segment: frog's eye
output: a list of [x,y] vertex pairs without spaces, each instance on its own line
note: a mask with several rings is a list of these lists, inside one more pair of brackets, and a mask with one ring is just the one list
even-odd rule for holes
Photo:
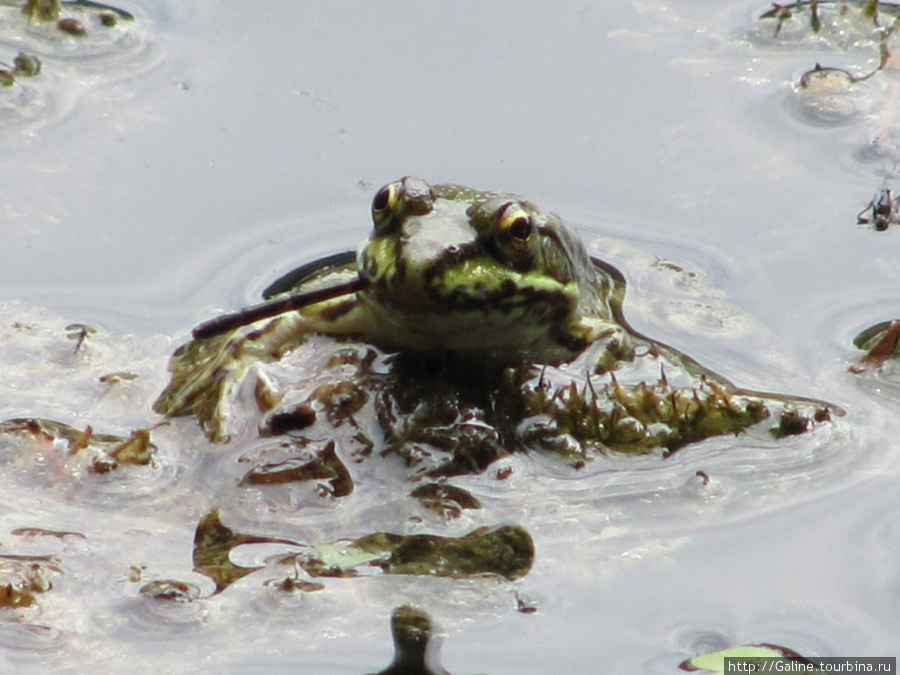
[[400,182],[396,182],[383,186],[375,195],[372,202],[372,215],[376,230],[380,231],[385,229],[392,215],[396,209],[399,200],[400,188]]
[[496,228],[496,239],[500,252],[511,261],[516,262],[524,260],[533,254],[536,242],[535,224],[531,213],[517,203],[511,203],[506,205],[501,209]]
[[435,199],[430,185],[424,181],[413,177],[406,177],[400,180],[389,184],[380,189],[373,198],[372,207],[372,215],[376,233],[381,234],[386,234],[390,232],[408,216],[424,215],[431,211]]

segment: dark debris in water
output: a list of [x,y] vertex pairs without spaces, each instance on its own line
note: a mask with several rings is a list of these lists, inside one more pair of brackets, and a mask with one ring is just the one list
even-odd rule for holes
[[62,32],[75,37],[82,37],[87,35],[88,31],[82,23],[76,19],[70,17],[66,17],[59,20],[56,25],[58,29]]
[[60,562],[55,556],[49,555],[44,556],[0,555],[0,607],[20,608],[29,607],[37,603],[40,596],[52,589],[51,576],[62,573]]
[[857,216],[857,225],[870,225],[876,231],[885,231],[892,225],[900,223],[900,197],[893,197],[890,188],[883,186]]
[[325,585],[319,582],[314,582],[302,579],[295,575],[267,581],[265,585],[274,587],[281,591],[290,593],[297,592],[313,592],[325,589]]
[[336,454],[334,441],[329,441],[323,450],[311,457],[292,457],[281,461],[258,464],[246,473],[240,484],[244,486],[282,484],[295,482],[322,481],[324,493],[334,497],[342,497],[351,494],[353,490],[353,480],[347,468]]
[[441,482],[442,483],[427,483],[416,488],[409,495],[417,500],[426,508],[446,517],[454,518],[459,516],[464,509],[481,509],[481,504],[472,494],[461,488]]
[[39,418],[16,418],[0,422],[0,434],[9,434],[26,439],[26,448],[38,453],[44,452],[56,442],[61,442],[66,448],[66,454],[70,457],[89,455],[88,471],[97,474],[105,474],[124,466],[144,466],[152,464],[156,447],[151,441],[150,430],[146,428],[135,429],[128,437],[93,432],[93,428],[89,425],[82,430],[57,421]]
[[783,4],[772,2],[769,10],[760,15],[761,20],[775,20],[774,36],[778,37],[785,23],[796,17],[801,19],[805,17],[813,34],[818,34],[822,28],[823,19],[820,10],[836,13],[841,13],[849,7],[855,7],[862,17],[870,19],[874,26],[880,26],[879,19],[884,16],[892,16],[896,18],[900,13],[900,4],[875,0],[797,0],[793,2]]
[[859,374],[871,369],[880,369],[888,359],[895,358],[898,352],[898,344],[900,344],[900,320],[893,320],[876,324],[863,331],[854,338],[853,345],[867,353],[848,369],[855,374]]
[[[77,8],[90,10],[96,14],[99,23],[106,27],[115,26],[118,20],[134,21],[135,18],[133,14],[119,8],[90,0],[26,0],[22,8],[22,12],[31,19],[44,22],[61,21],[68,20],[61,15],[65,7]],[[69,32],[65,28],[59,27],[64,32]]]
[[143,596],[157,601],[174,602],[191,602],[200,597],[200,588],[194,584],[177,580],[156,580],[146,583],[141,587],[140,592]]
[[[237,533],[222,523],[217,509],[202,518],[196,529],[193,555],[194,571],[213,579],[217,594],[236,581],[263,567],[240,567],[231,561],[230,554],[233,549],[244,544],[277,543],[301,547],[307,550],[281,556],[278,562],[293,563],[311,577],[355,577],[362,569],[377,570],[386,574],[437,576],[462,578],[492,574],[512,580],[523,576],[530,570],[534,557],[534,541],[525,529],[517,526],[481,527],[459,538],[425,534],[406,535],[380,532],[314,549],[292,540]],[[298,576],[279,582],[285,590],[317,590],[322,587],[314,581],[311,585]]]
[[510,454],[515,434],[513,421],[520,416],[520,397],[516,383],[519,371],[486,367],[474,368],[469,364],[457,362],[453,355],[397,354],[391,372],[379,388],[374,408],[385,435],[385,448],[381,454],[396,454],[420,474],[433,478],[480,473],[497,460]]
[[273,414],[269,417],[263,430],[264,435],[279,435],[286,434],[293,431],[299,431],[307,428],[313,425],[316,420],[316,413],[312,406],[305,402],[285,411],[280,411]]
[[771,430],[772,435],[776,438],[782,438],[788,436],[806,433],[814,423],[818,423],[825,422],[830,420],[830,411],[826,408],[821,408],[816,410],[812,416],[806,415],[796,410],[790,410],[783,413],[780,417],[778,425]]
[[431,619],[427,613],[418,608],[406,605],[396,608],[391,616],[391,627],[395,650],[394,660],[387,668],[373,675],[450,675],[438,662],[437,645],[433,638]]
[[377,533],[354,540],[353,545],[362,551],[379,555],[378,559],[372,563],[390,574],[414,574],[455,577],[467,577],[485,574],[492,574],[511,579],[522,577],[530,570],[534,557],[534,546],[532,538],[524,528],[516,526],[501,526],[494,528],[485,527],[479,528],[460,538],[421,534],[417,535],[400,535],[388,533]]
[[204,516],[198,524],[195,533],[193,556],[194,571],[207,576],[215,582],[216,588],[215,593],[219,593],[236,581],[262,567],[247,568],[236,565],[230,560],[230,552],[235,548],[244,544],[277,543],[296,545],[292,540],[237,533],[221,523],[218,508]]
[[0,86],[12,86],[16,81],[16,77],[34,77],[40,73],[42,65],[40,59],[36,56],[20,51],[14,59],[12,68],[6,67],[0,69]]
[[72,537],[85,539],[85,535],[78,532],[52,530],[36,527],[21,527],[11,531],[12,535],[32,538],[44,536],[54,537],[63,540],[68,537]]

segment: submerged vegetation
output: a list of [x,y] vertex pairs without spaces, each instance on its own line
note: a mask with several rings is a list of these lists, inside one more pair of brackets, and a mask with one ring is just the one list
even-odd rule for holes
[[[425,534],[405,535],[380,532],[315,548],[302,543],[284,539],[237,533],[223,524],[217,510],[206,515],[198,525],[195,537],[193,557],[195,571],[214,579],[217,594],[239,579],[262,568],[241,567],[231,562],[230,553],[236,547],[249,544],[277,543],[300,548],[299,552],[281,555],[272,564],[291,564],[310,578],[327,577],[347,578],[378,572],[397,575],[420,575],[459,578],[493,575],[512,580],[525,575],[531,567],[534,556],[534,545],[529,534],[520,527],[479,528],[459,538]],[[325,587],[321,583],[304,582],[295,574],[279,585],[286,590],[320,590]]]
[[[773,38],[779,38],[789,25],[797,36],[803,31],[840,52],[877,45],[878,51],[875,68],[866,74],[854,75],[840,67],[824,67],[818,63],[802,76],[797,88],[800,93],[809,95],[821,113],[840,109],[839,99],[852,96],[857,88],[865,86],[866,81],[884,72],[894,75],[900,67],[897,51],[900,46],[900,3],[871,0],[844,0],[829,2],[821,0],[805,0],[787,4],[773,3],[772,9],[762,14],[760,20],[775,23]],[[857,214],[856,223],[884,233],[900,222],[900,197],[895,197],[890,185],[897,175],[897,167],[900,163],[900,145],[892,129],[897,126],[894,114],[900,95],[896,82],[892,79],[888,82],[886,98],[878,111],[878,127],[867,150],[875,157],[884,157],[883,182],[867,205]],[[900,321],[890,320],[878,323],[860,332],[852,341],[855,347],[866,353],[848,368],[855,374],[879,370],[890,360],[897,356]]]
[[[114,45],[122,31],[115,30],[121,22],[134,23],[136,18],[131,13],[113,6],[89,0],[26,0],[25,2],[6,0],[0,3],[0,44],[8,43],[20,49],[12,64],[0,62],[0,86],[10,88],[18,82],[22,85],[22,78],[33,78],[45,70],[55,71],[55,59],[68,59],[82,51],[92,53],[102,45],[108,48]],[[33,107],[32,96],[7,96],[9,106]]]
[[[778,38],[787,22],[806,22],[814,36],[829,32],[847,37],[848,32],[856,28],[863,31],[867,22],[874,35],[879,54],[878,66],[873,72],[856,79],[865,79],[879,70],[892,66],[891,62],[893,46],[889,43],[898,28],[900,17],[900,3],[882,2],[875,0],[798,0],[793,3],[786,4],[772,3],[772,8],[761,15],[760,19],[775,22],[774,36]],[[862,19],[862,23],[853,23],[856,18]]]
[[[324,591],[331,579],[389,575],[517,581],[529,573],[536,557],[534,538],[524,526],[492,520],[491,502],[452,482],[461,477],[480,481],[492,466],[494,480],[505,481],[515,469],[500,462],[516,454],[550,456],[568,478],[592,462],[629,455],[664,459],[693,444],[750,433],[761,445],[830,425],[835,408],[819,401],[743,390],[682,353],[633,331],[623,317],[624,278],[608,264],[588,259],[555,220],[526,201],[459,186],[387,185],[373,200],[374,233],[360,272],[353,263],[342,271],[370,277],[324,299],[313,327],[302,323],[304,309],[249,326],[233,325],[220,335],[200,335],[177,350],[170,363],[171,379],[154,408],[182,431],[174,418],[194,416],[209,443],[186,438],[208,452],[209,464],[240,498],[191,512],[190,526],[196,523],[189,567],[215,585],[210,595],[189,581],[133,567],[133,589],[150,603],[200,604],[253,574],[279,596]],[[117,435],[96,433],[90,424],[66,424],[30,414],[0,422],[8,462],[29,462],[75,481],[86,473],[112,478],[154,467],[160,459],[148,425]],[[353,536],[311,542],[266,531],[267,519],[283,507],[302,520],[306,503],[324,522],[334,504],[344,505],[365,490],[363,465],[394,458],[408,471],[399,478],[410,516],[391,531],[380,524],[354,522]],[[800,79],[800,89],[849,89],[894,66],[892,42],[900,7],[891,3],[810,1],[776,6],[762,18],[775,21],[775,38],[791,23],[803,22],[816,37],[829,28],[827,10],[835,9],[837,22],[852,12],[870,22],[879,37],[879,64],[863,76],[817,64]],[[427,656],[431,630],[430,617],[418,608],[403,605],[391,618],[397,656],[381,675],[434,675],[446,672]],[[62,569],[53,556],[0,556],[0,606],[18,608],[36,605]],[[474,222],[440,222],[441,261],[424,275],[433,287],[410,287],[418,262],[378,257],[405,249],[417,228],[398,234],[413,219],[419,229],[436,194],[449,203],[433,212],[463,214]],[[90,11],[100,26],[111,27],[134,16],[101,3],[29,0],[22,11],[30,20],[55,24],[62,37],[87,37],[94,26],[64,15],[68,8]],[[436,349],[420,334],[445,315],[457,317],[460,331],[435,330],[441,336],[471,332],[472,315],[495,319],[516,358],[504,360],[507,345],[487,335],[490,354],[463,354],[441,342]],[[413,319],[399,329],[336,330],[329,340],[316,340],[355,311],[362,296],[390,316],[408,313]],[[692,658],[681,665],[683,670],[715,670],[724,657],[790,652],[755,645]],[[859,221],[882,230],[896,222],[896,202],[887,191],[859,215]],[[76,322],[65,327],[72,358],[90,353],[98,331]],[[473,224],[480,237],[486,223],[497,228],[484,248],[443,238]],[[866,365],[877,365],[896,349],[896,326],[888,338],[876,335]],[[240,563],[238,548],[273,545],[279,550],[259,563]],[[20,52],[8,77],[38,75],[41,61]],[[226,516],[249,506],[266,514],[251,526],[236,524]],[[533,241],[550,230],[559,250],[535,253]],[[110,387],[137,377],[128,369],[101,376]],[[504,274],[502,283],[478,276],[479,266]],[[336,508],[328,527],[347,527],[348,518]],[[398,286],[410,294],[393,305],[387,295]],[[431,292],[435,307],[417,308],[414,303]],[[312,499],[291,501],[306,486]],[[467,519],[489,521],[491,525],[468,526]],[[519,601],[523,614],[537,610]],[[274,506],[278,494],[290,507]]]
[[[772,8],[759,16],[762,23],[775,24],[770,37],[774,44],[784,43],[801,44],[837,52],[863,54],[877,48],[871,55],[872,69],[855,73],[840,64],[823,65],[817,62],[801,76],[796,86],[797,97],[814,118],[827,124],[840,123],[857,117],[861,111],[875,107],[871,99],[873,82],[884,73],[891,73],[900,68],[897,53],[900,48],[900,3],[865,0],[805,0],[783,4],[773,3]],[[887,94],[878,114],[879,122],[869,149],[875,156],[885,156],[891,168],[884,172],[887,176],[870,201],[857,215],[857,224],[870,226],[874,231],[884,231],[898,222],[897,201],[891,194],[890,180],[895,174],[900,155],[900,148],[891,130],[894,125],[893,112],[897,105],[898,91],[892,79],[887,82]]]
[[[32,456],[34,462],[48,462],[76,465],[85,457],[87,471],[103,475],[124,465],[145,466],[151,464],[156,448],[150,440],[150,431],[145,428],[136,429],[127,437],[98,433],[89,425],[82,429],[51,420],[34,418],[19,418],[0,422],[0,435],[11,435],[22,443],[21,453]],[[62,452],[50,451],[51,457],[47,456],[47,448],[61,447]],[[30,461],[26,457],[21,461]]]
[[56,27],[63,33],[71,36],[82,37],[88,35],[88,30],[81,21],[70,16],[64,16],[64,10],[75,8],[81,10],[96,20],[97,25],[108,28],[115,26],[119,20],[134,21],[134,15],[119,8],[90,0],[26,0],[22,10],[23,14],[34,20],[44,22],[56,22]]
[[12,67],[7,66],[0,68],[0,85],[5,86],[11,86],[16,82],[16,76],[33,77],[39,74],[41,69],[41,62],[36,56],[30,55],[20,51],[13,61]]

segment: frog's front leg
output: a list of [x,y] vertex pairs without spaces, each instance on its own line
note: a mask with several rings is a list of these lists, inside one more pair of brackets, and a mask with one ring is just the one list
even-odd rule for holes
[[331,302],[284,314],[213,337],[194,339],[177,350],[168,364],[172,379],[154,404],[154,410],[167,417],[194,415],[209,439],[214,442],[226,442],[230,439],[229,422],[233,415],[233,405],[242,385],[258,365],[276,361],[303,343],[311,332],[342,334],[364,332],[358,304]]
[[635,357],[634,341],[628,331],[618,323],[604,319],[589,317],[581,317],[574,325],[569,328],[568,334],[584,340],[587,345],[602,345],[596,356],[596,372],[607,372],[616,370],[623,362],[633,361]]

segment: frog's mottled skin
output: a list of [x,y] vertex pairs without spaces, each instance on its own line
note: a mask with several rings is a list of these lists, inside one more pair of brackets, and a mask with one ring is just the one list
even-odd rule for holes
[[[334,438],[339,428],[354,430],[342,439],[366,455],[379,445],[400,455],[426,475],[445,475],[482,470],[496,458],[518,450],[547,449],[580,466],[593,451],[646,452],[659,448],[669,451],[714,435],[736,433],[776,413],[775,435],[798,433],[829,416],[825,404],[743,392],[679,352],[641,336],[627,326],[620,312],[625,283],[616,269],[590,259],[577,235],[556,217],[519,198],[451,185],[433,185],[408,177],[382,188],[373,199],[373,231],[358,251],[356,264],[298,284],[303,290],[360,275],[361,289],[212,338],[194,340],[177,351],[170,365],[172,380],[155,405],[166,416],[195,415],[212,441],[228,439],[241,384],[253,370],[257,405],[267,415],[262,424],[264,432]],[[312,332],[361,339],[311,378],[320,383],[297,405],[267,366],[304,352],[298,348]],[[387,370],[370,367],[379,350],[398,351]],[[374,417],[381,433],[366,431]]]
[[362,316],[368,338],[397,348],[484,354],[507,361],[524,360],[543,363],[566,361],[603,336],[624,336],[611,311],[611,279],[598,275],[578,237],[558,217],[516,197],[483,192],[452,185],[431,186],[418,179],[408,178],[385,187],[376,197],[373,210],[374,230],[357,254],[359,273],[369,284],[359,295],[358,311]]

